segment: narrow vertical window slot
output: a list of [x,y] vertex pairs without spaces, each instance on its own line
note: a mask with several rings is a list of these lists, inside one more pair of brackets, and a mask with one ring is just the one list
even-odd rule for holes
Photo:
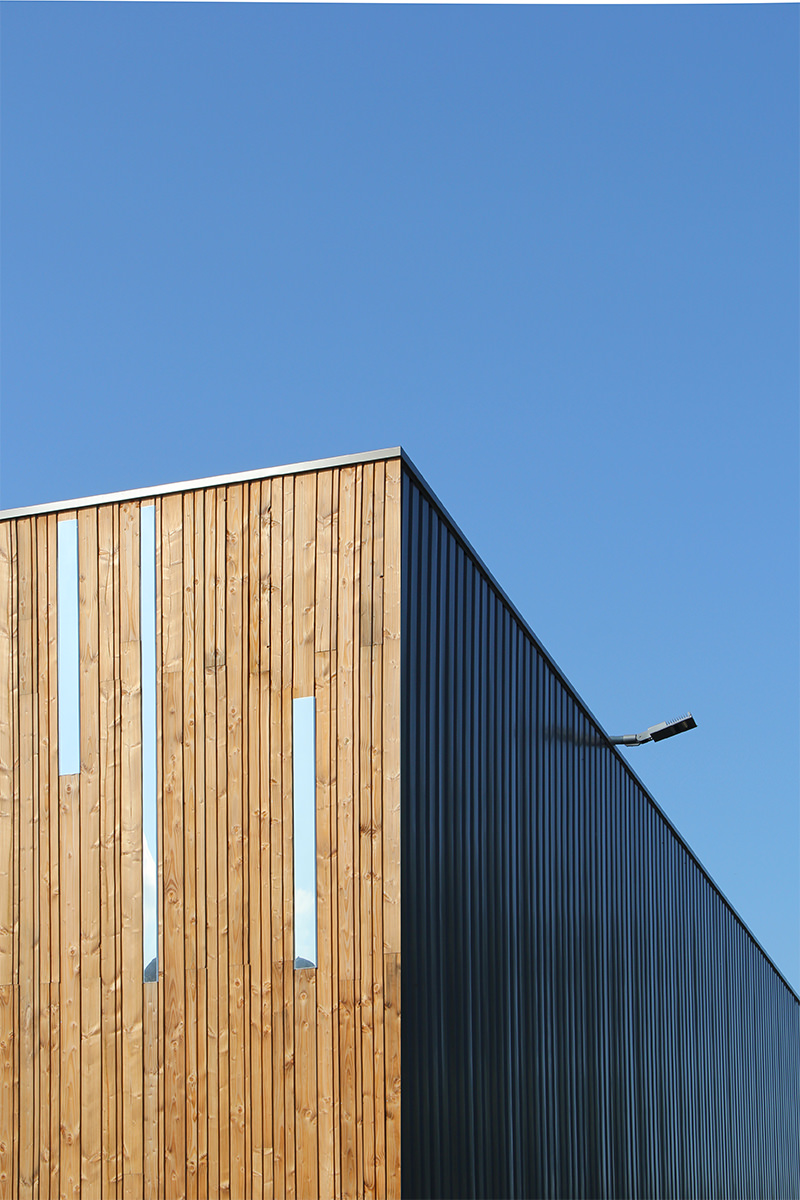
[[315,701],[313,697],[293,699],[292,724],[294,880],[294,939],[295,969],[315,968],[317,964],[317,893],[316,802]]
[[142,760],[142,917],[144,981],[156,980],[158,975],[157,844],[156,685],[156,598],[155,505],[142,505],[140,512],[141,666]]
[[79,595],[78,572],[78,519],[68,519],[58,522],[57,551],[57,617],[58,657],[57,672],[58,694],[58,743],[59,775],[72,775],[80,772],[80,695],[79,672]]

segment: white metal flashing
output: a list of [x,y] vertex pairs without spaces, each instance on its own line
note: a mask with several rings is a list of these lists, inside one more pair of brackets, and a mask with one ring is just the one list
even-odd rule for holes
[[286,475],[301,474],[307,472],[404,457],[400,446],[354,455],[347,455],[245,472],[92,496],[69,500],[15,508],[0,511],[0,520],[64,511],[70,511],[99,505],[136,500],[152,499],[159,496],[223,486]]

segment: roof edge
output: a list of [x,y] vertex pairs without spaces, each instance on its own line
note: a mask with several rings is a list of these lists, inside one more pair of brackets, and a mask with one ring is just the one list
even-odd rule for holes
[[[403,464],[437,510],[440,516],[483,574],[488,582],[551,667],[588,719],[593,723],[604,738],[609,739],[606,730],[537,636],[527,620],[488,567],[405,451],[401,449],[400,456]],[[705,866],[697,854],[632,766],[627,756],[609,741],[607,746],[616,755],[652,806],[693,861],[735,919],[796,1001],[800,1004],[800,996],[791,983]]]
[[400,446],[392,448],[367,452],[360,454],[339,456],[268,468],[122,491],[36,505],[19,507],[0,511],[0,520],[72,510],[126,501],[146,499],[207,488],[231,485],[285,475],[290,475],[377,461],[406,457]]

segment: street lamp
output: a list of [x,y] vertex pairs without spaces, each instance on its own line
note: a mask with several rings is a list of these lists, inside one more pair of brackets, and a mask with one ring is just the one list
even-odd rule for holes
[[636,746],[651,742],[656,742],[696,727],[696,722],[690,712],[670,722],[662,722],[649,728],[641,733],[633,735],[612,736],[607,740],[614,745]]

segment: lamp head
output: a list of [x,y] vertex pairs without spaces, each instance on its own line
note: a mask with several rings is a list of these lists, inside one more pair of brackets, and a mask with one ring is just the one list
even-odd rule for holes
[[662,722],[650,728],[646,731],[652,741],[656,742],[694,728],[696,728],[696,722],[690,712],[670,722]]

